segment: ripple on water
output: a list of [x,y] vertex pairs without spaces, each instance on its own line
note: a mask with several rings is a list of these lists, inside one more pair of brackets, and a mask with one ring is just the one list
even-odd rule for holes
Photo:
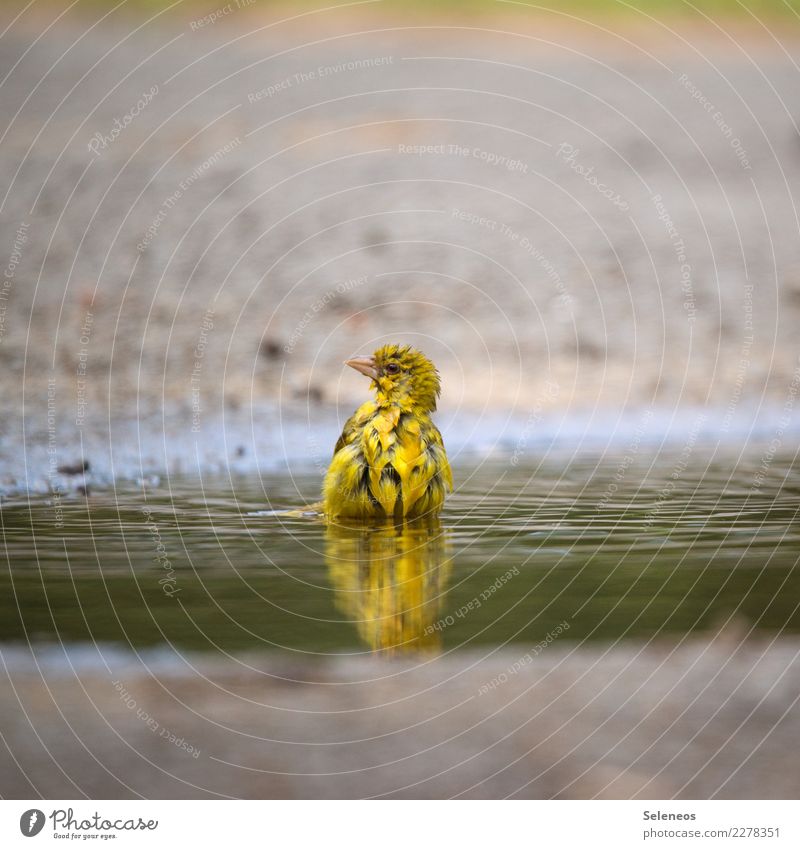
[[318,653],[411,648],[428,651],[508,642],[535,643],[561,622],[570,621],[569,640],[607,639],[710,628],[736,615],[767,631],[800,630],[795,606],[800,590],[796,566],[800,547],[797,474],[791,459],[775,459],[761,485],[753,487],[758,464],[749,459],[736,466],[700,462],[676,479],[669,458],[656,462],[644,457],[620,476],[618,458],[518,467],[491,463],[456,469],[456,480],[465,482],[448,502],[438,525],[425,528],[330,527],[318,518],[276,515],[271,510],[300,507],[318,498],[319,477],[314,474],[195,480],[169,477],[143,493],[140,487],[122,485],[60,502],[63,526],[58,527],[52,496],[5,500],[0,511],[7,568],[3,576],[0,640],[162,646],[214,651],[259,648]]

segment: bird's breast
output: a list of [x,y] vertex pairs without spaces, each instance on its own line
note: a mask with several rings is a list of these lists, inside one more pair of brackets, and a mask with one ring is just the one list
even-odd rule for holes
[[372,515],[376,509],[388,516],[413,515],[417,512],[438,511],[444,498],[443,476],[437,449],[436,430],[429,418],[393,407],[376,409],[362,421],[354,434],[354,439],[336,455],[326,479],[326,498],[330,504],[336,503],[336,511],[341,514]]

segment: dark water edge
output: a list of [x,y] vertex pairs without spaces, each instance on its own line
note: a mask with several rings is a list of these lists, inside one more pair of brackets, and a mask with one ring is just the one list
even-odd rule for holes
[[438,523],[405,527],[332,527],[317,519],[263,515],[275,506],[299,506],[318,498],[319,474],[194,478],[174,477],[145,488],[131,484],[61,499],[34,497],[7,501],[0,510],[4,562],[0,582],[0,641],[6,644],[112,644],[142,648],[162,647],[219,653],[270,649],[312,655],[445,650],[546,642],[609,641],[716,630],[731,621],[764,634],[799,632],[800,476],[793,456],[704,458],[675,453],[551,459],[519,466],[495,461],[456,467],[457,489]]

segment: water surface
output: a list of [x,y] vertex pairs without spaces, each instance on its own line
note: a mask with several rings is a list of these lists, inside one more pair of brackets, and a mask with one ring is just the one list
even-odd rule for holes
[[5,562],[0,590],[0,641],[7,643],[116,644],[135,648],[164,647],[231,653],[247,649],[330,655],[383,651],[447,651],[516,643],[531,646],[549,638],[573,641],[642,638],[717,628],[732,620],[765,632],[798,632],[800,594],[798,504],[800,477],[791,457],[772,459],[765,468],[761,457],[691,457],[663,453],[658,457],[553,458],[516,467],[507,461],[463,463],[455,469],[457,488],[438,522],[408,526],[330,526],[317,518],[264,515],[265,509],[303,505],[319,497],[318,473],[206,478],[178,478],[54,497],[27,497],[4,501],[0,510]]

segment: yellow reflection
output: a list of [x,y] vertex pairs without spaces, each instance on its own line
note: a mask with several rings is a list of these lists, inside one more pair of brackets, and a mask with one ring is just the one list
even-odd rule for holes
[[440,647],[440,611],[451,567],[445,535],[439,520],[427,520],[399,525],[329,524],[326,531],[326,562],[337,605],[357,627],[361,639],[374,650],[389,653],[426,651],[435,653]]

